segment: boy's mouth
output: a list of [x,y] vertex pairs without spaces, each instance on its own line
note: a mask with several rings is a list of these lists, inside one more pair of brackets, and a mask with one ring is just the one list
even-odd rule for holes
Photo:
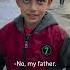
[[28,14],[29,19],[35,19],[40,16],[36,14]]

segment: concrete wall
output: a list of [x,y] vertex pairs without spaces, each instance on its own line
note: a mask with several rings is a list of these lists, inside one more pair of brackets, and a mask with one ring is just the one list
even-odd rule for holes
[[0,28],[4,26],[4,25],[10,21],[12,21],[15,17],[19,15],[20,13],[19,9],[18,9],[16,4],[15,1],[16,0],[5,0],[7,1],[2,0],[4,1],[0,0]]

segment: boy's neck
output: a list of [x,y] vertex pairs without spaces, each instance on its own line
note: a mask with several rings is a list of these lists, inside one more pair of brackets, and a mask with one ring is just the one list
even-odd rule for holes
[[38,24],[38,22],[36,23],[31,23],[25,22],[25,27],[33,30]]

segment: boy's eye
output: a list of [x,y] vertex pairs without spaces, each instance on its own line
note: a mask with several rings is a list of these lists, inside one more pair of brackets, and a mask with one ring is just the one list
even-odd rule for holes
[[44,1],[46,0],[37,0],[37,3],[41,5],[46,2]]
[[23,3],[27,4],[31,1],[28,0],[23,0]]

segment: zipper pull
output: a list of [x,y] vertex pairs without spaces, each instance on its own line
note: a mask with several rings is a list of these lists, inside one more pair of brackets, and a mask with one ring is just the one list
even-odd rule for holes
[[28,48],[29,46],[29,42],[30,36],[29,35],[25,37],[25,48]]

